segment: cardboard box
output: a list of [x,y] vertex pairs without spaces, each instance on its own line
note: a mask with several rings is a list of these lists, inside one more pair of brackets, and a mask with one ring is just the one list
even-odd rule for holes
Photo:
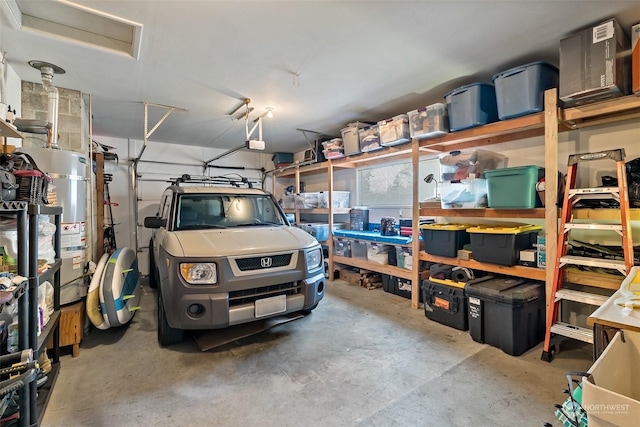
[[640,94],[640,23],[633,26],[631,30],[632,61],[632,91],[636,94]]
[[611,19],[598,25],[584,29],[560,41],[560,62],[559,97],[568,107],[626,95],[629,91],[630,56],[624,52],[630,48],[629,39],[615,19]]
[[640,332],[625,331],[617,332],[613,339],[588,371],[591,375],[591,380],[583,376],[582,407],[587,411],[589,427],[608,426],[629,427],[637,425],[640,414],[640,383],[634,373],[640,364]]

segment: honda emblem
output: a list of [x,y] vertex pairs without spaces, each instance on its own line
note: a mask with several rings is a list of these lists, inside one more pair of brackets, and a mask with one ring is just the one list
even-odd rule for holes
[[272,266],[272,258],[268,257],[263,257],[265,258],[261,258],[261,264],[262,268],[268,268]]

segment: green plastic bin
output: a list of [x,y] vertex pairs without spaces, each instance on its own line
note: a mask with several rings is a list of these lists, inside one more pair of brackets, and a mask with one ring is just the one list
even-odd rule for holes
[[530,165],[528,166],[512,167],[485,171],[485,177],[487,181],[487,188],[488,206],[491,208],[532,208],[541,207],[542,203],[536,190],[536,185],[539,180],[544,177],[544,168],[536,166]]

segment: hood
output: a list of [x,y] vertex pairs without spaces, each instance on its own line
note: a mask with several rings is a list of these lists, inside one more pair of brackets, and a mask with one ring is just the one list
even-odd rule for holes
[[220,256],[234,256],[252,254],[264,254],[284,251],[304,249],[318,245],[316,239],[304,231],[295,227],[281,227],[253,227],[213,230],[185,230],[172,233],[178,244],[175,248],[182,248],[182,256],[195,257]]

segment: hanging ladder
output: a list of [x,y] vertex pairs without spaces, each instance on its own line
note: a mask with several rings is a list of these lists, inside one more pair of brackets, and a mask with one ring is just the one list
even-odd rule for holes
[[[564,280],[564,267],[570,265],[615,269],[626,275],[634,264],[633,244],[630,223],[629,201],[624,157],[625,153],[624,149],[616,149],[593,153],[574,154],[569,156],[566,180],[566,188],[563,200],[554,273],[547,318],[545,337],[542,359],[548,362],[552,361],[555,351],[555,345],[551,343],[552,336],[556,335],[579,340],[593,344],[593,333],[590,329],[559,321],[559,306],[563,300],[574,301],[579,303],[600,306],[609,298],[606,296],[563,288]],[[570,231],[575,229],[590,230],[605,230],[617,232],[622,238],[624,260],[615,259],[593,258],[581,256],[567,255],[567,249]],[[618,187],[575,188],[578,164],[582,161],[609,159],[616,161]],[[596,224],[572,223],[572,209],[579,200],[603,200],[612,199],[619,202],[620,222],[616,224]]]

